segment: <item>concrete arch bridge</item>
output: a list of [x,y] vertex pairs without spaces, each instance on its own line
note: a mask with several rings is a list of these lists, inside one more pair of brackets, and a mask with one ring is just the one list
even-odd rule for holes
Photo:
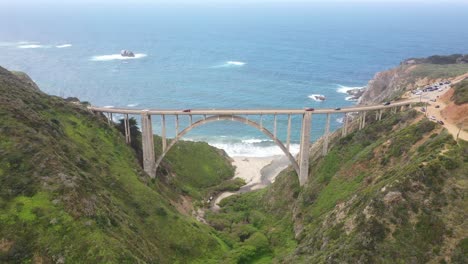
[[[380,120],[384,111],[396,112],[399,107],[402,111],[405,107],[412,107],[410,102],[401,102],[388,105],[357,106],[338,109],[316,109],[312,111],[305,109],[263,109],[255,110],[251,109],[195,110],[168,110],[113,108],[107,108],[91,106],[87,108],[96,113],[105,113],[110,123],[114,114],[124,115],[125,134],[126,142],[130,143],[130,134],[129,115],[137,115],[141,116],[143,163],[144,170],[152,177],[156,177],[156,171],[169,150],[186,134],[195,128],[210,123],[225,120],[242,123],[255,128],[271,139],[283,152],[296,172],[302,186],[307,180],[309,171],[309,152],[311,131],[313,116],[318,115],[326,115],[326,122],[323,136],[324,140],[323,155],[327,154],[330,131],[330,115],[340,113],[344,115],[342,136],[347,135],[349,127],[349,113],[358,113],[359,129],[363,129],[373,113],[376,120]],[[290,152],[291,120],[292,116],[299,116],[302,121],[300,132],[300,149],[296,159]],[[152,116],[161,116],[162,154],[156,159],[154,149],[154,141],[152,125]],[[285,144],[277,136],[277,116],[287,116],[287,134]],[[168,116],[174,117],[175,123],[175,138],[167,145],[166,130],[166,120]],[[273,117],[273,132],[264,126],[263,120],[265,116]],[[179,119],[182,115],[189,118],[189,125],[181,130]],[[253,121],[253,116],[260,117],[259,121]]]

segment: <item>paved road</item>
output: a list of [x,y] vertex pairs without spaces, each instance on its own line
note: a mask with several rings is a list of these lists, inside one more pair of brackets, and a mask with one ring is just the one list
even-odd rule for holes
[[[142,114],[144,111],[151,115],[274,115],[303,114],[307,112],[305,109],[193,109],[188,112],[183,112],[183,110],[174,110],[152,109],[139,109],[117,108],[110,108],[96,107],[90,106],[89,109],[93,111],[110,113],[131,114]],[[380,104],[379,105],[363,106],[345,107],[338,110],[327,108],[316,109],[311,113],[316,114],[341,113],[368,111],[390,108],[410,104],[408,103],[418,102],[418,99],[409,99],[395,102],[387,106]]]

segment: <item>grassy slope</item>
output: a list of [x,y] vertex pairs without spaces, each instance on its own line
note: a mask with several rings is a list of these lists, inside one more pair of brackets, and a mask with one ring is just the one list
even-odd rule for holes
[[[203,142],[178,141],[163,160],[163,168],[161,174],[163,175],[170,171],[176,176],[172,177],[172,185],[181,194],[190,196],[196,199],[205,201],[211,196],[218,192],[229,189],[236,190],[245,183],[241,181],[235,180],[231,180],[234,175],[234,169],[231,165],[228,156],[221,150],[214,148]],[[158,157],[162,151],[162,144],[161,137],[155,136],[155,153]]]
[[[445,257],[454,261],[466,258],[468,225],[465,209],[468,202],[463,194],[467,192],[468,159],[468,143],[461,141],[456,143],[449,134],[436,124],[425,120],[417,121],[418,115],[414,110],[388,117],[342,139],[333,147],[327,156],[311,162],[311,175],[308,184],[301,189],[295,183],[294,172],[284,174],[270,187],[263,191],[227,199],[221,213],[210,218],[226,236],[236,239],[239,235],[239,225],[248,230],[248,236],[260,232],[268,238],[268,251],[245,252],[241,257],[248,258],[252,263],[267,256],[277,262],[296,263],[357,263],[394,263],[440,261]],[[274,232],[281,232],[282,243],[275,244]],[[294,239],[293,229],[297,234],[297,243]],[[237,241],[239,248],[246,245]],[[256,218],[269,219],[257,222]]]
[[468,64],[448,64],[444,65],[436,64],[420,64],[415,67],[411,72],[410,76],[414,78],[423,78],[434,79],[449,78],[458,76],[464,74],[468,72]]
[[455,104],[460,105],[467,103],[468,103],[468,80],[464,80],[459,83],[453,86],[454,90],[454,93],[452,98],[450,99],[454,100]]
[[[205,263],[214,262],[227,248],[211,228],[201,224],[189,217],[180,214],[171,206],[160,182],[149,181],[138,165],[133,150],[126,146],[121,135],[102,120],[82,108],[32,90],[23,82],[7,71],[0,67],[0,187],[0,262],[60,261],[64,260],[68,263],[99,262],[125,263],[146,262],[160,263],[195,262]],[[224,158],[211,156],[219,161]]]

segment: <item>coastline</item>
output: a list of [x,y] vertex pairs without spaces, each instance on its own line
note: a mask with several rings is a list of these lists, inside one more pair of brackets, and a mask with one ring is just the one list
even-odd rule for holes
[[278,155],[274,156],[264,157],[254,157],[236,156],[230,158],[233,160],[232,165],[236,167],[235,175],[234,178],[240,178],[245,179],[246,185],[242,186],[237,192],[224,192],[219,194],[213,201],[212,206],[212,210],[219,210],[219,203],[225,198],[235,194],[247,192],[260,189],[265,187],[272,183],[280,172],[289,166],[289,161],[286,156]]

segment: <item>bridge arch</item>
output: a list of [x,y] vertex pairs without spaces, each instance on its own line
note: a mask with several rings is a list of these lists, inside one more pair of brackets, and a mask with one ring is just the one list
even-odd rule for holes
[[281,141],[274,136],[270,131],[257,123],[244,117],[233,115],[215,115],[213,116],[207,117],[199,120],[193,123],[189,126],[180,132],[170,143],[157,159],[152,175],[156,175],[156,171],[162,161],[172,147],[186,134],[193,129],[200,126],[213,122],[221,121],[223,120],[240,122],[255,128],[262,132],[276,143],[284,153],[287,157],[298,175],[299,175],[299,165],[295,159]]

